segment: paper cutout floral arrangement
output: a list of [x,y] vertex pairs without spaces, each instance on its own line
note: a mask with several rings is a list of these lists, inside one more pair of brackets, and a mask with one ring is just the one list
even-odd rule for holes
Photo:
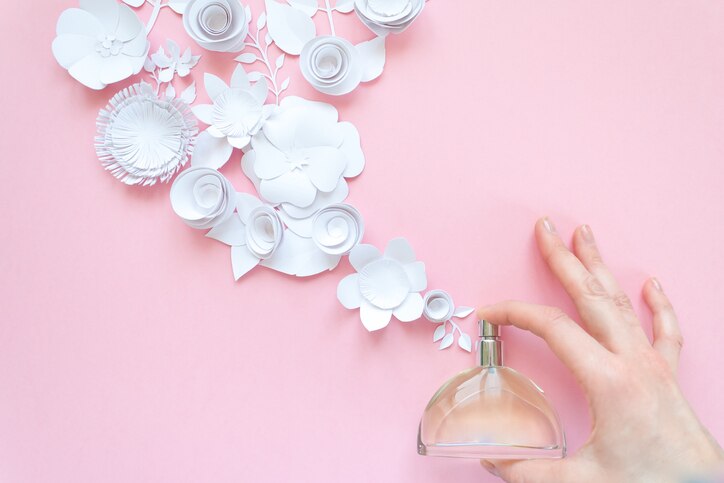
[[[349,192],[348,181],[361,173],[366,163],[356,126],[340,119],[333,105],[284,95],[291,83],[280,75],[288,55],[298,56],[302,75],[316,90],[332,96],[345,95],[382,74],[385,65],[385,37],[405,31],[423,11],[425,0],[337,0],[333,7],[329,0],[265,0],[265,8],[252,24],[252,10],[238,0],[106,0],[79,0],[79,7],[63,11],[57,23],[57,35],[51,47],[58,62],[75,80],[92,89],[100,89],[144,72],[152,84],[143,80],[115,94],[97,118],[96,151],[103,167],[125,184],[147,186],[174,180],[169,194],[173,210],[187,225],[230,247],[232,270],[236,281],[258,265],[296,277],[309,277],[335,268],[346,255],[355,271],[341,280],[336,295],[345,308],[358,309],[362,323],[370,332],[386,327],[393,316],[404,323],[424,317],[436,325],[432,338],[444,350],[457,341],[459,347],[470,352],[471,340],[452,319],[470,316],[472,307],[456,307],[447,291],[427,289],[426,269],[404,237],[391,240],[383,252],[362,242],[365,222],[356,208],[344,202]],[[211,73],[203,74],[203,86],[211,103],[192,106],[196,98],[195,81],[176,94],[177,79],[189,77],[200,58],[170,39],[152,52],[148,36],[163,7],[180,14],[187,33],[197,45],[209,51],[238,53],[237,66],[228,82]],[[373,39],[354,45],[336,33],[334,16],[354,12],[374,35]],[[218,171],[230,158],[235,148],[243,151],[241,170],[254,184],[257,194],[237,192],[228,179]],[[330,35],[318,35],[313,17],[320,12],[328,17]],[[133,9],[147,3],[154,7],[145,26]],[[208,127],[199,133],[197,120]]]

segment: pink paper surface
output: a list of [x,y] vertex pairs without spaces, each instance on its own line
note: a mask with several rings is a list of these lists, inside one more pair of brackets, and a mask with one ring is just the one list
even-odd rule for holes
[[[303,281],[260,269],[234,284],[228,248],[185,226],[171,211],[167,185],[146,189],[123,186],[100,168],[93,147],[96,113],[122,85],[94,93],[77,83],[53,60],[50,48],[58,15],[75,1],[7,2],[0,18],[3,104],[0,174],[4,227],[0,234],[0,482],[321,482],[493,482],[477,462],[423,458],[416,454],[417,423],[428,398],[445,379],[472,363],[472,357],[456,349],[439,353],[431,342],[433,326],[425,321],[406,325],[396,322],[374,335],[364,331],[356,311],[346,311],[335,299],[336,283],[352,270],[346,261],[334,272]],[[391,237],[406,235],[428,267],[430,287],[448,289],[459,304],[478,305],[514,297],[573,309],[537,255],[531,233],[535,218],[549,214],[567,236],[578,223],[590,223],[609,262],[650,328],[640,289],[647,276],[658,276],[679,312],[685,341],[679,377],[685,393],[714,436],[724,441],[723,329],[724,269],[724,3],[716,1],[503,2],[431,0],[417,23],[404,34],[389,39],[387,67],[382,77],[343,99],[328,99],[308,87],[291,58],[285,71],[293,76],[289,94],[330,101],[359,129],[367,159],[366,171],[351,183],[351,201],[367,219],[365,241],[382,247]],[[588,438],[589,419],[583,395],[561,363],[532,334],[506,330],[506,360],[544,387],[559,410],[573,451]],[[199,81],[204,70],[230,77],[234,56],[204,52],[184,33],[180,18],[165,8],[151,37],[154,50],[167,36],[205,56],[192,75]],[[337,31],[356,42],[372,37],[352,16],[337,21]],[[237,152],[222,172],[246,191]],[[319,14],[319,33],[328,28]],[[138,11],[145,22],[151,8]],[[474,332],[472,316],[463,325]]]

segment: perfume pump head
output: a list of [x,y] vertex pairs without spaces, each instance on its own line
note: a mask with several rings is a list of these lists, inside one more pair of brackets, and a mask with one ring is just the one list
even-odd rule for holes
[[478,360],[480,366],[489,367],[498,367],[503,365],[502,342],[500,338],[500,327],[485,320],[479,320],[479,327]]

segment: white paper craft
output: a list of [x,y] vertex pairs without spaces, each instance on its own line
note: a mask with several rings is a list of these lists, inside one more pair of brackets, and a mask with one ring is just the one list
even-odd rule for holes
[[151,86],[145,83],[139,83],[122,90],[113,97],[105,108],[100,111],[97,121],[96,152],[103,166],[122,182],[131,185],[152,185],[158,182],[167,182],[187,161],[193,151],[195,137],[198,131],[196,122],[187,104],[181,99],[159,98]]
[[182,55],[181,50],[177,43],[170,39],[165,42],[169,51],[168,55],[162,46],[146,60],[144,67],[146,71],[151,72],[155,71],[157,66],[159,70],[158,81],[164,83],[171,82],[176,74],[182,78],[188,76],[193,68],[197,65],[201,57],[200,55],[194,56],[190,48],[186,48]]
[[[432,290],[425,294],[423,315],[431,322],[439,324],[433,334],[433,342],[440,342],[439,350],[443,350],[451,346],[454,341],[455,333],[458,332],[458,343],[459,347],[469,352],[472,350],[472,341],[469,335],[464,332],[456,323],[452,321],[453,317],[460,318],[464,318],[470,315],[475,309],[463,306],[456,308],[451,296],[446,292],[442,290]],[[446,331],[450,329],[449,333]]]
[[280,3],[274,0],[265,0],[268,32],[271,38],[281,50],[289,54],[296,55],[300,54],[305,44],[316,36],[316,28],[314,23],[309,16],[303,11],[286,4]]
[[187,225],[197,229],[208,229],[221,224],[232,216],[236,207],[236,193],[230,182],[216,170],[202,167],[191,167],[180,174],[173,183],[170,193],[170,197],[173,210]]
[[319,249],[328,254],[341,256],[347,254],[361,241],[364,231],[364,224],[361,215],[357,209],[347,204],[336,204],[324,208],[315,215],[312,222],[312,239]]
[[144,25],[130,8],[113,0],[79,0],[80,8],[71,8],[63,11],[57,23],[57,35],[52,45],[52,51],[59,64],[69,72],[71,76],[89,88],[99,90],[110,84],[118,82],[140,72],[143,67],[149,48]]
[[350,122],[338,122],[338,113],[333,106],[296,97],[286,97],[257,134],[252,137],[251,146],[242,159],[242,169],[256,186],[262,198],[271,204],[278,205],[288,215],[299,220],[309,218],[322,208],[331,204],[343,202],[348,192],[346,179],[361,174],[365,163],[357,130]]
[[383,36],[389,33],[396,34],[403,32],[419,15],[422,11],[425,4],[425,0],[355,0],[354,4],[354,8],[358,16],[367,27],[379,36]]
[[[247,34],[250,17],[247,10],[236,0],[190,0],[184,5],[183,16],[183,24],[188,34],[203,48],[213,51],[224,52],[237,52],[242,50],[245,45],[244,40]],[[175,9],[181,7],[177,4]]]
[[249,144],[251,137],[257,133],[275,107],[264,104],[268,95],[268,88],[265,78],[251,84],[242,66],[238,64],[232,76],[230,87],[216,75],[205,73],[204,78],[204,86],[213,104],[198,104],[192,110],[199,120],[210,126],[198,137],[196,151],[192,160],[192,166],[203,166],[218,169],[228,161],[234,148],[244,148]]
[[408,322],[418,319],[422,315],[424,306],[423,299],[419,292],[423,291],[427,285],[424,262],[416,261],[414,253],[407,240],[403,238],[396,238],[389,242],[383,254],[372,245],[362,244],[353,248],[349,256],[349,261],[357,273],[346,276],[338,285],[337,296],[342,305],[349,309],[359,308],[361,320],[367,330],[372,331],[386,327],[393,315],[402,322]]

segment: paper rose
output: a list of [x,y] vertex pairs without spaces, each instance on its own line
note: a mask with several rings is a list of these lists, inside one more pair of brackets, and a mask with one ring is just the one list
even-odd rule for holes
[[448,293],[442,290],[432,290],[425,294],[423,315],[430,321],[436,323],[442,323],[449,319],[454,315],[455,307],[452,298]]
[[283,99],[280,105],[264,124],[261,130],[251,138],[251,148],[242,158],[242,167],[245,173],[254,183],[262,198],[272,204],[277,205],[289,215],[297,219],[309,218],[326,205],[343,202],[348,193],[346,178],[354,177],[361,173],[365,163],[357,130],[350,122],[338,122],[338,114],[335,108],[328,104],[290,96]]
[[364,223],[358,210],[347,204],[336,204],[324,208],[315,215],[312,222],[312,239],[320,250],[330,255],[344,255],[350,252],[360,241],[364,232]]
[[416,261],[414,252],[405,238],[396,238],[389,242],[383,255],[375,246],[364,244],[358,245],[350,251],[349,260],[357,272],[342,279],[337,288],[337,296],[342,305],[349,309],[360,308],[361,321],[367,330],[372,331],[387,327],[393,314],[398,320],[405,322],[416,320],[422,315],[424,304],[420,292],[426,288],[427,282],[424,263]]
[[300,66],[303,76],[314,88],[323,93],[333,95],[341,95],[349,93],[359,85],[362,79],[363,70],[360,56],[355,46],[345,39],[334,36],[319,36],[306,43],[300,54]]
[[193,150],[194,140],[198,131],[196,122],[188,105],[181,99],[159,98],[149,84],[139,83],[122,90],[111,99],[106,107],[99,112],[95,145],[97,154],[103,166],[122,182],[131,185],[152,185],[158,182],[168,182],[180,168],[186,164]]
[[69,72],[71,76],[89,88],[99,90],[110,84],[121,81],[141,71],[149,49],[145,27],[133,11],[126,5],[118,3],[114,0],[79,0],[80,8],[71,8],[64,11],[59,18],[56,27],[57,35],[52,44],[52,51],[59,64]]
[[209,229],[224,222],[233,215],[236,205],[236,193],[230,182],[216,170],[200,167],[191,167],[180,174],[173,183],[170,193],[171,202],[173,210],[187,225],[197,229]]
[[417,17],[422,11],[425,4],[425,0],[355,0],[354,8],[361,21],[369,28],[378,35],[385,35],[389,33],[397,34],[405,30]]
[[204,76],[204,83],[207,93],[213,104],[202,104],[194,106],[193,113],[204,123],[210,127],[200,135],[197,144],[197,149],[193,159],[193,166],[204,166],[218,169],[228,161],[234,147],[243,148],[249,144],[251,137],[257,133],[274,108],[272,105],[264,106],[268,93],[268,87],[265,79],[261,79],[251,85],[246,73],[241,65],[237,65],[232,77],[230,87],[218,77],[207,72]]
[[197,44],[208,50],[220,52],[237,52],[242,50],[245,45],[244,41],[248,31],[248,24],[250,20],[248,13],[238,0],[189,0],[185,7],[183,14],[183,23],[187,32]]

